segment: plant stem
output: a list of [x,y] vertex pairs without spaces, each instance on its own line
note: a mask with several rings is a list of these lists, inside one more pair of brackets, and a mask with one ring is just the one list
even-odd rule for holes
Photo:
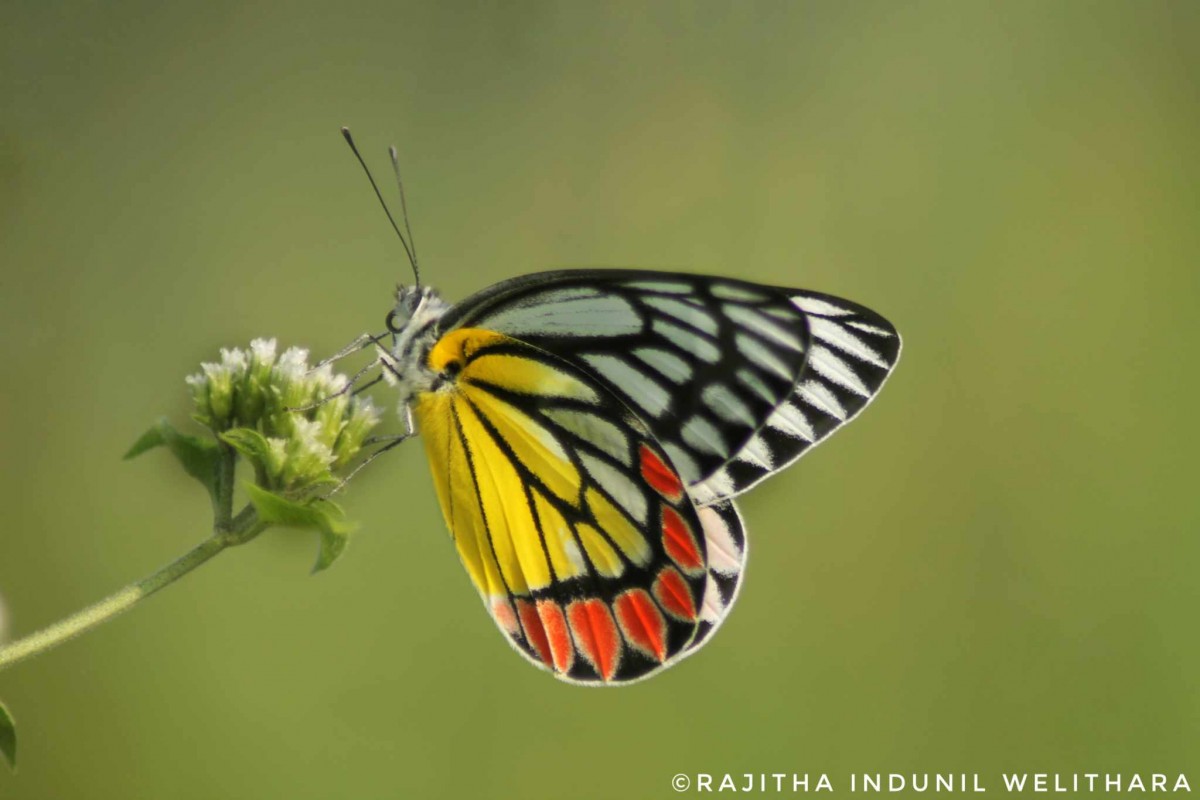
[[217,463],[213,494],[214,526],[214,531],[219,532],[228,530],[231,524],[232,504],[236,455],[232,447],[223,441],[218,440],[218,444],[220,456]]
[[232,514],[233,470],[236,455],[232,448],[224,447],[218,462],[214,496],[214,532],[212,536],[177,559],[144,578],[127,586],[103,600],[79,611],[31,635],[0,647],[0,670],[64,642],[120,614],[144,598],[175,581],[206,562],[224,549],[250,541],[268,526],[258,519],[252,506],[245,507],[235,518]]
[[146,577],[127,586],[99,602],[81,610],[35,633],[0,648],[0,670],[20,661],[62,643],[120,614],[147,596],[168,585],[207,561],[233,543],[226,536],[214,535],[179,558]]

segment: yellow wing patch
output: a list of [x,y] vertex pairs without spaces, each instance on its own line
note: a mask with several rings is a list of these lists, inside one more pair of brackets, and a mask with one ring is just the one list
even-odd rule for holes
[[651,558],[651,550],[643,534],[629,522],[625,515],[598,491],[589,486],[585,494],[587,504],[599,525],[632,562],[640,566],[645,566]]
[[[651,549],[642,533],[619,507],[586,482],[562,444],[543,423],[487,387],[525,397],[600,403],[598,392],[571,373],[520,353],[521,344],[497,333],[475,329],[460,329],[447,334],[430,350],[429,367],[455,377],[439,389],[419,395],[414,409],[446,520],[462,560],[478,589],[487,597],[525,595],[559,581],[595,573],[608,578],[622,575],[627,560],[642,566],[651,558]],[[485,348],[511,345],[514,351],[489,352]],[[616,447],[612,441],[601,441],[597,447]]]
[[489,330],[466,328],[451,331],[438,340],[428,356],[429,367],[443,373],[453,362],[464,367],[469,361],[473,379],[496,384],[523,394],[577,399],[592,403],[598,402],[599,398],[595,390],[567,373],[548,367],[542,363],[512,353],[489,353],[477,356],[478,352],[488,346],[516,342],[509,337]]

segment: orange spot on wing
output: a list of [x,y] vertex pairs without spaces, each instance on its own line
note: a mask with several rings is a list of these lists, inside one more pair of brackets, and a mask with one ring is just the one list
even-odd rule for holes
[[562,609],[557,603],[549,600],[538,601],[537,608],[547,639],[554,667],[560,673],[567,673],[573,664],[574,652],[567,625]]
[[491,610],[494,619],[499,627],[507,633],[511,635],[516,635],[519,630],[517,618],[512,606],[506,598],[497,598],[492,601]]
[[533,604],[524,600],[517,600],[517,610],[526,638],[541,660],[549,666],[553,666],[547,634],[537,610]]
[[616,617],[627,640],[637,649],[663,662],[666,656],[666,626],[665,621],[648,593],[642,589],[631,589],[617,597],[613,606],[616,613]]
[[620,642],[619,633],[607,606],[600,600],[594,598],[572,602],[567,609],[567,616],[576,641],[584,657],[592,664],[603,679],[608,681],[614,676],[619,663],[620,651]]
[[665,567],[659,573],[652,587],[653,594],[665,611],[674,617],[685,621],[692,622],[696,621],[696,611],[694,601],[688,585],[678,571],[671,567]]
[[683,495],[683,486],[678,476],[653,449],[643,443],[640,447],[640,467],[642,476],[646,483],[659,494],[673,504],[679,503]]
[[662,520],[663,546],[670,558],[686,572],[692,574],[703,571],[705,566],[694,535],[689,526],[679,513],[669,506],[662,506]]

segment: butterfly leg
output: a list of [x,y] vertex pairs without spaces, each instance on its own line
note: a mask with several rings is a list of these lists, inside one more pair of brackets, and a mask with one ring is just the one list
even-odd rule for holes
[[335,362],[364,349],[373,344],[377,344],[388,334],[372,334],[368,332],[360,335],[350,343],[332,355],[322,360],[312,367],[314,370]]
[[310,369],[311,372],[372,346],[376,349],[377,357],[353,375],[342,389],[305,406],[288,408],[289,411],[300,412],[310,411],[333,399],[349,392],[353,395],[357,395],[384,380],[390,379],[392,370],[383,370],[380,375],[361,386],[356,386],[362,377],[376,367],[388,367],[395,362],[386,348],[380,346],[379,342],[386,334],[377,335],[364,333],[334,354],[322,360]]
[[[382,373],[364,384],[353,389],[352,396],[357,396],[381,382],[385,380],[384,374]],[[373,362],[368,368],[375,366],[377,362]]]
[[306,412],[320,407],[333,399],[349,393],[356,395],[380,382],[385,377],[382,373],[362,386],[354,387],[364,375],[382,364],[382,360],[377,358],[356,372],[341,389],[325,396],[307,405],[296,407],[288,407],[287,410],[293,412]]
[[415,435],[411,409],[406,406],[404,415],[406,429],[404,433],[399,434],[371,437],[364,441],[364,445],[383,444],[380,448],[371,453],[331,490],[326,497],[331,497],[343,490],[347,483],[369,464],[384,453],[391,450]]

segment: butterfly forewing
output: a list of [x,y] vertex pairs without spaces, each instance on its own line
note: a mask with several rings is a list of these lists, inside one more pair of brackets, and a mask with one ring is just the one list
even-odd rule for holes
[[[461,558],[497,624],[521,653],[565,680],[614,683],[638,679],[674,661],[714,625],[728,604],[713,583],[707,548],[711,530],[726,550],[744,541],[740,526],[707,511],[703,521],[674,465],[650,431],[597,380],[566,361],[501,333],[475,328],[459,328],[442,336],[427,357],[431,369],[456,376],[446,386],[420,395],[414,409],[433,470],[439,498]],[[717,565],[728,571],[728,552],[722,552]]]
[[537,274],[511,280],[485,290],[451,310],[442,321],[443,328],[475,326],[501,332],[571,362],[597,380],[641,420],[660,443],[687,485],[708,478],[742,450],[775,409],[791,396],[805,364],[811,336],[805,315],[782,290],[723,278],[622,270],[581,270]]
[[767,418],[766,423],[725,466],[691,488],[698,503],[707,504],[738,494],[791,464],[807,451],[849,422],[873,400],[900,358],[901,340],[893,324],[863,306],[832,296],[798,290],[780,290],[788,293],[795,306],[805,315],[812,335],[806,366],[792,394]]

